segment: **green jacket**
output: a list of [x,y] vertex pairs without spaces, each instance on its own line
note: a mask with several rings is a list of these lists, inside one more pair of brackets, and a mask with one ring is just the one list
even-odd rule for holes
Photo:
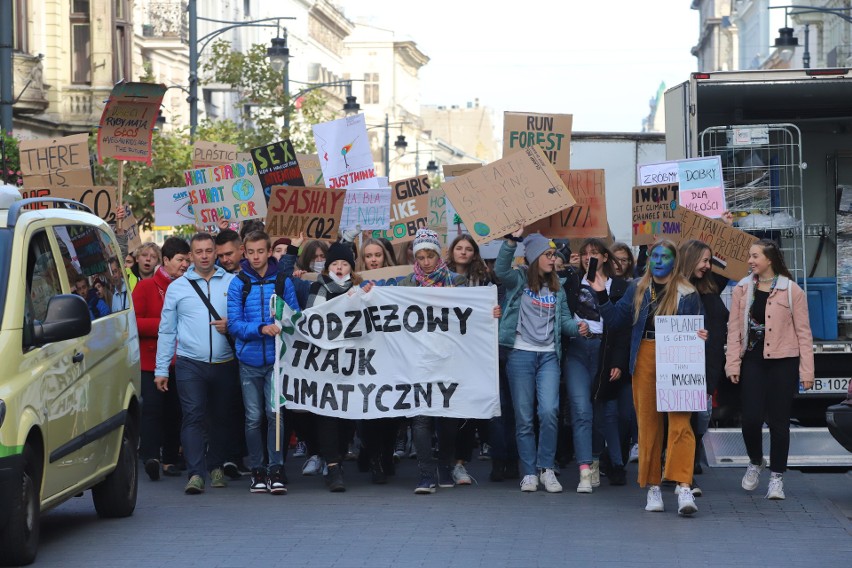
[[[507,240],[502,246],[495,263],[494,272],[504,286],[506,293],[498,330],[498,341],[501,346],[510,347],[514,346],[519,314],[519,307],[522,293],[527,284],[526,270],[513,270],[512,265],[516,245],[511,241]],[[554,330],[561,330],[561,333],[555,332],[554,342],[557,356],[562,356],[562,335],[573,336],[579,336],[578,325],[569,309],[564,288],[560,286],[557,293],[557,305]]]

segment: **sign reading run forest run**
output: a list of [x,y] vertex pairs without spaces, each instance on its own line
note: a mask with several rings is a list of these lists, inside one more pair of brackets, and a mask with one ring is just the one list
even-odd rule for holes
[[534,145],[459,177],[443,182],[442,187],[476,242],[482,244],[512,232],[520,226],[524,226],[570,207],[576,202],[552,165],[544,157],[539,147]]
[[546,114],[511,112],[504,112],[503,157],[531,146],[538,146],[544,155],[557,170],[570,170],[570,144],[573,116],[564,114]]
[[307,410],[315,414],[350,419],[370,419],[421,415],[487,419],[500,414],[498,377],[497,322],[492,313],[497,301],[496,287],[446,288],[376,287],[366,294],[360,289],[301,312],[294,312],[279,298],[274,298],[275,318],[282,331],[276,338],[277,360],[274,365],[276,399],[289,409]]

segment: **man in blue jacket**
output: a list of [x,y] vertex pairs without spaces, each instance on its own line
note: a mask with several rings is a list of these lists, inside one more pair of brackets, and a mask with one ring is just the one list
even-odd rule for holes
[[[245,257],[240,263],[241,270],[231,282],[228,292],[228,329],[235,341],[236,356],[239,362],[240,379],[245,410],[245,435],[251,471],[250,492],[257,493],[286,494],[287,479],[283,469],[285,452],[280,448],[284,429],[280,406],[274,399],[273,365],[275,361],[275,338],[281,331],[275,323],[270,310],[270,298],[275,292],[279,272],[276,258],[271,256],[271,240],[265,232],[256,231],[247,235],[243,244]],[[294,308],[298,309],[292,285],[287,281],[284,294]],[[268,462],[264,468],[264,435],[262,428],[264,411],[267,419],[266,444]],[[276,434],[276,415],[280,423]]]
[[229,438],[231,426],[227,418],[230,401],[239,394],[238,369],[227,333],[227,292],[233,276],[215,265],[215,241],[209,233],[197,233],[190,241],[192,266],[168,287],[164,300],[158,336],[155,379],[159,390],[168,390],[169,366],[176,352],[175,373],[183,415],[181,438],[189,479],[185,489],[186,494],[198,494],[204,491],[207,472],[209,468],[212,487],[226,487],[223,465],[226,450],[234,444]]

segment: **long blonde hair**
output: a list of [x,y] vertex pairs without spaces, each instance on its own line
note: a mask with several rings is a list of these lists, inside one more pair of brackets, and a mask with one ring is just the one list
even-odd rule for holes
[[[671,241],[663,240],[654,244],[648,251],[649,262],[654,250],[659,247],[663,247],[669,250],[674,256],[674,265],[668,281],[665,285],[662,295],[657,304],[655,315],[676,315],[678,308],[678,288],[683,286],[691,291],[696,290],[683,275],[676,270],[678,254],[677,248]],[[652,279],[652,272],[648,265],[644,274],[638,282],[634,298],[634,325],[638,322],[645,293],[651,285]]]

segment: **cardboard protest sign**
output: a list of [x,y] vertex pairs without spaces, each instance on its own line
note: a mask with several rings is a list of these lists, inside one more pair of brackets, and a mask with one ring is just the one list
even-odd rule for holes
[[412,265],[399,265],[395,266],[390,266],[378,269],[361,271],[359,274],[362,278],[362,287],[371,282],[377,286],[397,286],[398,282],[413,273],[414,269]]
[[103,163],[103,158],[110,157],[118,160],[141,161],[151,165],[151,147],[153,130],[159,115],[159,109],[167,87],[162,84],[123,82],[115,86],[101,116],[97,142],[98,162]]
[[694,212],[684,207],[678,207],[675,213],[680,225],[680,233],[678,242],[694,239],[704,242],[711,247],[713,254],[711,261],[713,271],[727,277],[732,280],[739,280],[748,274],[749,268],[747,263],[751,246],[759,239],[755,236],[733,227],[723,222]]
[[681,231],[680,222],[675,213],[678,201],[678,184],[661,184],[648,186],[637,186],[633,188],[632,201],[632,245],[649,245],[659,238],[678,240]]
[[375,238],[384,238],[394,243],[400,243],[414,239],[417,229],[427,227],[429,218],[429,198],[430,186],[428,174],[393,182],[390,209],[390,228],[385,230],[373,230],[371,236]]
[[154,190],[155,221],[155,225],[160,226],[169,226],[173,227],[190,224],[195,224],[196,220],[190,203],[188,190],[185,188],[160,188]]
[[38,188],[94,185],[88,150],[88,134],[78,134],[65,137],[49,139],[21,140],[19,144],[20,166],[23,177],[23,188]]
[[[448,235],[457,235],[469,232],[467,228],[462,221],[451,201],[446,198],[446,223]],[[481,163],[466,163],[464,164],[447,164],[443,166],[443,171],[445,180],[450,180],[461,176],[481,167]]]
[[280,299],[275,300],[275,321],[283,330],[276,338],[275,352],[278,357],[273,366],[276,406],[307,410],[315,414],[352,419],[365,419],[418,415],[475,418],[489,418],[500,414],[497,349],[497,321],[491,313],[497,301],[496,287],[422,288],[376,286],[368,293],[345,294],[296,314]]
[[564,114],[546,114],[511,112],[504,112],[503,146],[503,158],[512,153],[533,146],[538,146],[548,161],[558,170],[570,170],[570,144],[573,116]]
[[704,328],[704,317],[699,315],[655,316],[656,386],[656,407],[658,412],[691,412],[707,410],[705,351],[704,341],[697,336],[697,331]]
[[127,237],[128,249],[130,251],[136,250],[142,243],[139,231],[138,221],[130,210],[129,206],[125,206],[126,214],[125,218],[120,221],[121,225]]
[[336,240],[339,229],[346,192],[322,187],[307,187],[273,186],[271,193],[266,220],[266,231],[272,238],[285,237],[298,237],[302,231],[310,239]]
[[650,164],[644,164],[637,166],[639,185],[648,185],[672,183],[679,183],[679,204],[698,213],[717,218],[727,209],[724,191],[724,183],[720,155]]
[[249,153],[239,152],[238,145],[222,143],[202,141],[196,141],[193,146],[192,155],[192,165],[193,169],[208,167],[219,165],[225,165],[238,162],[250,161],[251,157]]
[[267,206],[262,187],[252,162],[246,162],[184,171],[191,204],[197,225],[205,225],[216,224],[221,219],[237,222],[249,219],[264,218],[267,212]]
[[591,169],[587,170],[571,170],[558,172],[567,189],[576,200],[576,205],[540,220],[527,227],[527,232],[538,232],[552,238],[574,238],[583,239],[593,237],[606,238],[609,234],[605,196],[605,171],[601,169]]
[[323,175],[318,156],[317,154],[305,154],[297,153],[296,156],[301,173],[306,186],[321,186],[325,185]]
[[[21,191],[23,198],[50,197],[73,200],[82,203],[90,208],[94,214],[109,223],[113,223],[115,219],[115,208],[117,204],[117,188],[113,186],[101,186],[87,185],[83,186],[51,187],[45,188],[23,188]],[[49,204],[44,203],[31,205],[31,209],[43,209],[50,208]]]
[[471,235],[477,243],[484,243],[514,231],[521,224],[529,224],[573,205],[575,201],[553,167],[543,156],[537,146],[534,145],[459,177],[445,182],[442,187],[467,226],[473,229]]
[[344,209],[341,217],[340,228],[347,229],[360,228],[360,230],[385,230],[389,228],[390,222],[391,188],[366,188],[362,189],[345,189]]
[[250,153],[262,185],[265,189],[274,186],[306,186],[298,164],[295,151],[290,140],[283,140],[272,144],[252,149]]
[[375,177],[375,170],[369,140],[367,134],[365,118],[362,113],[332,121],[314,125],[313,130],[315,141],[326,186],[332,188],[346,188],[356,182]]

